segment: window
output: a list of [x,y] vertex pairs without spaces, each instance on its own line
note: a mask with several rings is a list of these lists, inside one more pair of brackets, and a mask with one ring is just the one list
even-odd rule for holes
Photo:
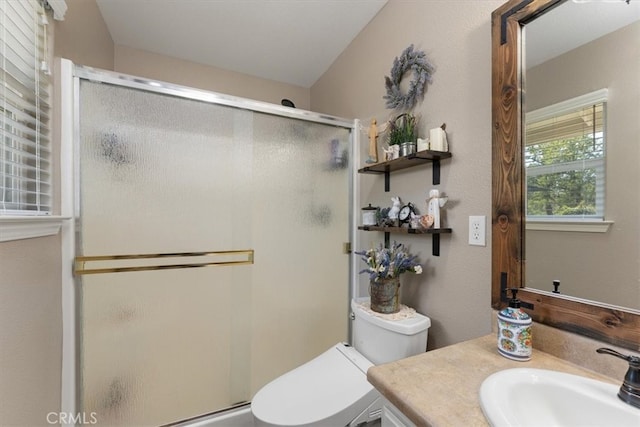
[[51,211],[51,152],[49,118],[49,96],[50,86],[46,56],[47,30],[47,19],[40,2],[33,0],[10,1],[0,0],[0,7],[0,118],[0,215],[49,215]]
[[528,220],[592,221],[604,219],[605,181],[605,116],[607,91],[603,90],[582,96],[529,113],[526,118],[524,160],[526,171],[526,207]]

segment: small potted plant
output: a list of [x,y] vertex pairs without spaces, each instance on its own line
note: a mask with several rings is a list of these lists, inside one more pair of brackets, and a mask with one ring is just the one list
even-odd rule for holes
[[369,291],[371,299],[371,304],[370,308],[374,311],[387,314],[399,311],[399,298],[400,276],[406,272],[411,272],[417,274],[422,274],[422,267],[417,261],[417,256],[409,254],[404,245],[394,241],[390,249],[382,246],[364,251],[355,252],[368,266],[360,272],[369,274],[370,286]]
[[398,150],[400,156],[405,156],[416,152],[417,140],[417,117],[410,113],[403,113],[395,118],[394,120],[389,122],[389,146],[393,148],[395,146],[399,147]]

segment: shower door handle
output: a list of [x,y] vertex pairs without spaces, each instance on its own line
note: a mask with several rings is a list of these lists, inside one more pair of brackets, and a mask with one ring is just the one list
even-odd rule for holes
[[[254,263],[254,249],[241,250],[196,252],[122,255],[75,256],[74,265],[74,275],[80,275],[125,272],[193,268],[217,266],[245,265]],[[97,262],[98,266],[92,266]]]

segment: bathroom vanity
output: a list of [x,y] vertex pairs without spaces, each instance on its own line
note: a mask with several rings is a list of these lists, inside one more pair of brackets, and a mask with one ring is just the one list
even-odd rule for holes
[[[499,355],[496,344],[496,335],[492,334],[486,336],[428,352],[387,364],[372,367],[368,370],[367,379],[376,387],[392,406],[386,411],[392,421],[388,424],[397,426],[414,424],[418,426],[489,425],[480,407],[479,392],[482,382],[490,375],[501,370],[513,368],[538,368],[564,372],[618,385],[621,384],[623,376],[613,378],[591,371],[542,351],[534,348],[532,359],[527,362],[520,362],[507,359]],[[622,376],[625,369],[621,364]],[[389,420],[383,420],[383,425]]]

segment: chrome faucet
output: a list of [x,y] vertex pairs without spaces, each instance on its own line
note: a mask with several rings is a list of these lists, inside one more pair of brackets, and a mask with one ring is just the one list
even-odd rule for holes
[[619,391],[618,396],[621,400],[635,407],[640,408],[640,357],[622,354],[609,348],[600,348],[595,351],[602,354],[608,354],[625,360],[629,363],[629,367]]

